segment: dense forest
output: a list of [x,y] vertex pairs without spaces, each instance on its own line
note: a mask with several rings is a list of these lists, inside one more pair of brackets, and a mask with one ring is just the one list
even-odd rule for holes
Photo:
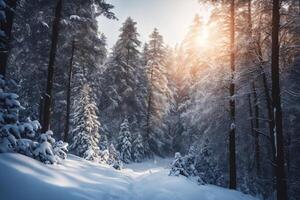
[[118,21],[118,17],[114,12],[114,6],[103,0],[0,0],[0,153],[16,152],[48,164],[62,163],[67,157],[67,152],[90,161],[110,165],[119,170],[126,164],[143,162],[156,157],[167,158],[175,156],[170,175],[196,177],[199,184],[210,184],[237,190],[260,199],[298,200],[300,196],[300,133],[300,0],[199,0],[199,4],[209,5],[211,11],[208,22],[204,21],[200,14],[195,16],[183,41],[178,41],[176,46],[167,45],[159,29],[154,28],[146,43],[140,39],[139,28],[143,26],[130,17],[125,20],[119,30],[119,37],[111,49],[107,45],[107,36],[102,32],[99,17]]

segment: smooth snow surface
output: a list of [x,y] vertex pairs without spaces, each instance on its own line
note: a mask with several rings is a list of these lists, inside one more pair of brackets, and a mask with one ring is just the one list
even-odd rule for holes
[[121,171],[117,171],[109,167],[86,161],[70,154],[67,160],[63,161],[63,165],[45,165],[28,157],[23,156],[19,154],[0,154],[0,199],[3,200],[113,200],[117,199],[124,200],[255,200],[254,198],[237,192],[209,185],[205,186],[200,186],[183,177],[171,177],[167,175],[169,171],[168,166],[170,160],[164,159],[157,159],[143,163],[127,165],[127,168]]

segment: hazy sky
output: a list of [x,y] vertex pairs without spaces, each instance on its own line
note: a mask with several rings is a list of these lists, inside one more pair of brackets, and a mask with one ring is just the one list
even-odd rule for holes
[[138,31],[140,35],[140,40],[144,42],[147,41],[150,34],[156,26],[164,37],[166,43],[173,46],[184,38],[188,28],[191,24],[195,14],[200,12],[201,8],[197,0],[106,0],[115,6],[114,11],[119,20],[117,21],[108,20],[101,17],[99,21],[100,31],[107,35],[109,48],[116,42],[116,41],[120,33],[119,30],[122,24],[128,16],[132,17],[138,24],[137,25]]

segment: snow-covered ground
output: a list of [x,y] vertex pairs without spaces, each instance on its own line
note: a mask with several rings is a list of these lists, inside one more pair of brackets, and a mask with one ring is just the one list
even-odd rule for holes
[[109,167],[86,161],[70,154],[67,160],[61,165],[46,165],[27,157],[17,154],[0,154],[0,199],[7,200],[105,200],[112,200],[116,199],[125,200],[255,200],[254,198],[241,193],[210,185],[200,186],[183,177],[171,177],[167,175],[169,171],[168,166],[170,160],[166,159],[157,159],[139,164],[134,164],[128,165],[123,171],[117,171]]

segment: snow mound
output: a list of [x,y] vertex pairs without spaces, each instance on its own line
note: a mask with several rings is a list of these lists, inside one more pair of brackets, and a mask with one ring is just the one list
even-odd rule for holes
[[62,165],[45,165],[28,157],[18,154],[8,154],[0,154],[0,199],[11,200],[54,200],[118,200],[200,200],[256,200],[253,197],[237,192],[209,185],[204,186],[200,186],[183,177],[174,177],[168,176],[169,169],[167,168],[169,161],[162,159],[144,163],[127,165],[127,168],[121,171],[117,171],[110,167],[86,161],[73,155],[69,155],[67,160],[63,161]]

